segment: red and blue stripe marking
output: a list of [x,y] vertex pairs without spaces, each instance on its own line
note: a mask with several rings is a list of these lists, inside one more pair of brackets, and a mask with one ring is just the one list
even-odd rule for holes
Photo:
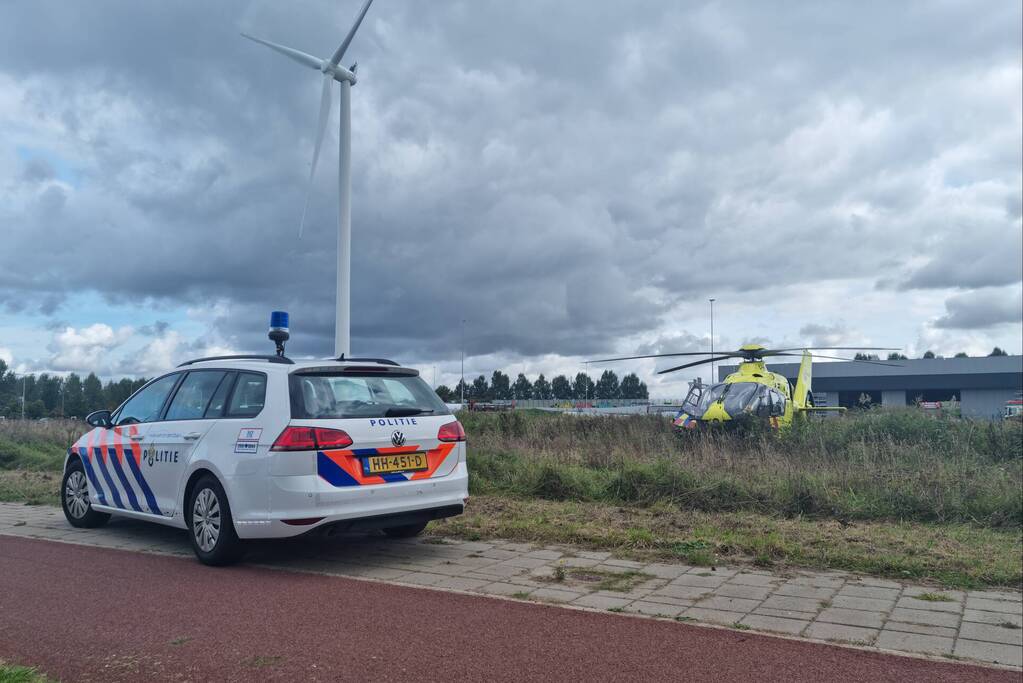
[[452,443],[442,443],[433,449],[426,451],[428,469],[422,471],[401,473],[368,474],[364,466],[365,458],[376,455],[399,455],[425,452],[418,446],[409,446],[393,448],[371,448],[321,451],[317,451],[317,474],[334,487],[344,487],[373,485],[431,478],[445,461],[456,445]]
[[[107,492],[103,485],[103,481],[108,488],[114,507],[128,510],[110,473],[111,469],[118,480],[132,510],[145,513],[125,470],[126,463],[144,499],[149,512],[158,515],[162,514],[152,491],[141,470],[141,445],[135,442],[127,443],[123,440],[122,428],[117,427],[112,430],[112,443],[107,444],[107,431],[102,428],[97,428],[84,437],[85,445],[81,445],[81,440],[69,450],[79,455],[92,491],[99,505],[108,506]],[[136,434],[138,430],[136,426],[128,426],[129,434]],[[98,445],[94,445],[94,438],[98,433]]]

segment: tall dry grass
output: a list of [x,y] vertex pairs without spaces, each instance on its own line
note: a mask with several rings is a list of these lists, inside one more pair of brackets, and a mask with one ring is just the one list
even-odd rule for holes
[[42,471],[52,471],[60,469],[67,448],[83,434],[91,428],[82,421],[68,420],[49,420],[44,422],[35,420],[14,420],[0,420],[0,470],[9,469],[18,469]]
[[665,502],[701,510],[753,510],[791,515],[813,515],[833,518],[968,522],[991,527],[1019,527],[1023,522],[1023,430],[1019,424],[932,418],[909,409],[858,412],[831,419],[798,421],[792,429],[778,433],[751,428],[743,431],[677,434],[666,419],[654,416],[594,417],[533,412],[475,413],[461,415],[469,436],[471,473],[475,490],[556,499],[598,500],[642,504]]

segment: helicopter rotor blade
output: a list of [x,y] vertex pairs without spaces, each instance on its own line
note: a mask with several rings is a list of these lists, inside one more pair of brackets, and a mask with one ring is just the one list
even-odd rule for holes
[[765,355],[777,355],[778,352],[800,351],[807,350],[812,352],[816,350],[842,350],[846,351],[850,350],[857,351],[869,350],[874,351],[900,351],[896,348],[882,347],[829,347],[808,346],[804,347],[777,349],[765,350]]
[[[791,352],[800,351],[830,350],[877,351],[898,351],[899,349],[887,347],[800,347],[796,348],[770,349],[723,351],[714,352],[719,356],[725,358],[760,358],[781,355],[787,355]],[[653,358],[703,356],[711,356],[713,352],[686,352],[640,355],[600,359],[586,362],[591,363],[600,363]]]
[[[708,356],[713,354],[709,352],[686,352],[658,354],[632,356],[628,357],[621,357],[601,359],[586,362],[590,363],[597,363],[652,358],[673,357],[696,356]],[[739,356],[742,354],[731,352],[716,352],[719,354],[725,353],[729,356]]]
[[705,359],[658,371],[656,374],[664,374],[674,372],[683,369],[731,358],[737,357],[735,354],[727,354]]
[[[846,361],[850,362],[863,363],[893,367],[903,367],[901,364],[886,362],[880,360],[866,359],[860,359],[844,357],[838,357],[814,353],[810,351],[812,358],[824,358],[834,360]],[[802,354],[790,353],[775,353],[771,356],[783,356],[798,357]]]

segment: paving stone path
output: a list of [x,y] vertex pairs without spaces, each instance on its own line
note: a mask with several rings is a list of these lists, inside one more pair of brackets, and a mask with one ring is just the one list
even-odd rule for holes
[[[790,571],[782,574],[740,567],[703,568],[673,563],[647,563],[613,558],[612,554],[559,546],[540,547],[503,541],[472,542],[433,538],[394,541],[377,536],[348,536],[334,539],[312,538],[254,544],[247,561],[270,567],[365,578],[393,583],[564,604],[578,608],[630,613],[649,617],[718,625],[904,653],[916,653],[1019,667],[1023,666],[1023,603],[1019,590],[956,591],[939,589],[835,571]],[[4,534],[136,551],[192,556],[184,531],[118,518],[99,530],[79,530],[68,526],[59,508],[0,502],[0,553]]]

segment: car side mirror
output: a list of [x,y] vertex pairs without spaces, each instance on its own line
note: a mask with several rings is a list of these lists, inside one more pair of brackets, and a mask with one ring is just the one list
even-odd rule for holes
[[110,410],[99,410],[91,413],[86,417],[86,421],[90,426],[108,428],[112,427],[112,415]]

